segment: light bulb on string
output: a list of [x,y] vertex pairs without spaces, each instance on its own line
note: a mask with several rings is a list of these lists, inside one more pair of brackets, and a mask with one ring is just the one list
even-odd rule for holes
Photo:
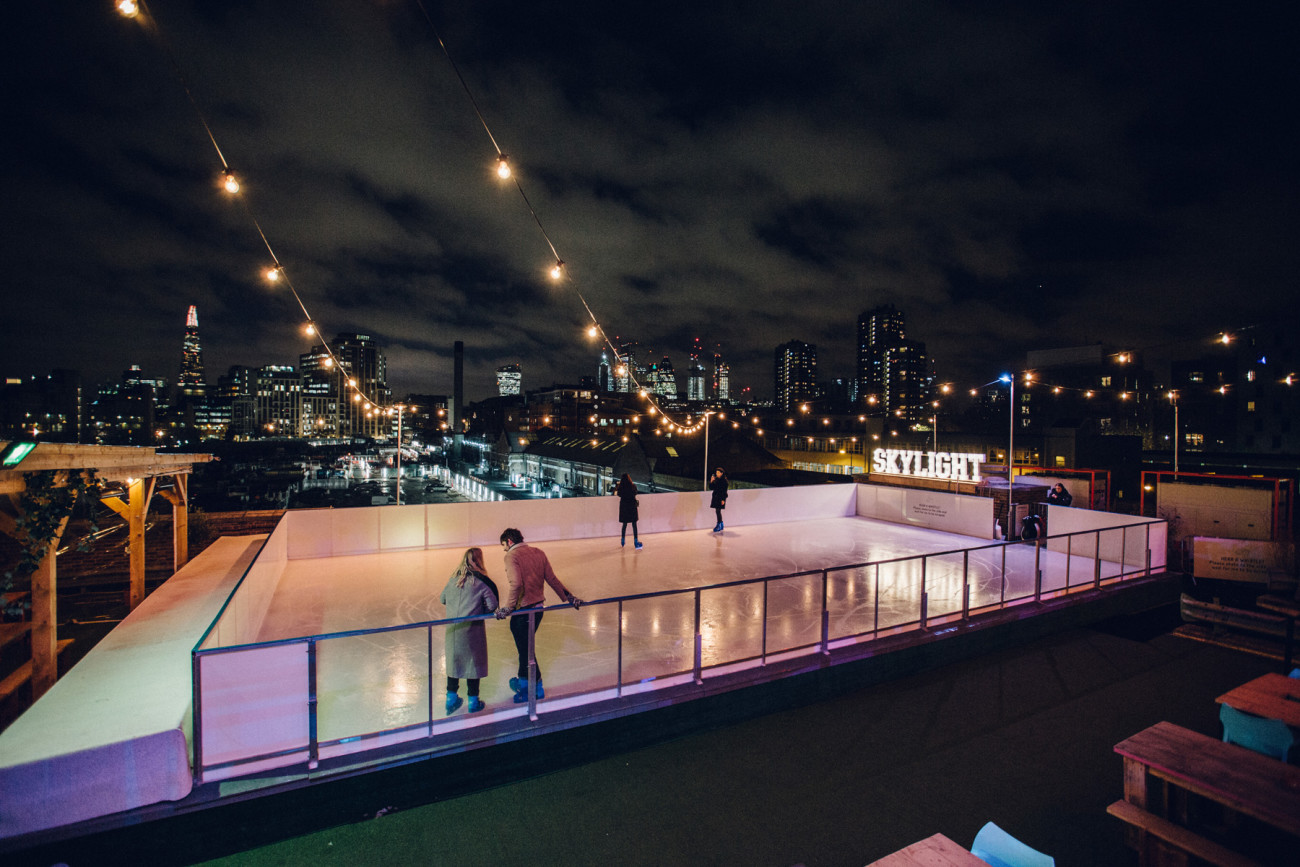
[[593,338],[597,337],[598,333],[597,326],[593,325],[588,328],[587,333],[589,337]]
[[315,335],[316,331],[314,324],[309,321],[304,325],[304,332],[309,336]]
[[221,183],[226,192],[232,195],[237,194],[240,190],[240,183],[233,173],[228,168],[223,174]]
[[120,0],[116,4],[116,8],[122,16],[129,18],[133,18],[137,16],[139,12],[139,7],[135,0]]
[[501,179],[510,179],[512,172],[508,160],[507,155],[501,153],[498,157],[498,162],[496,172]]
[[283,267],[277,264],[267,268],[264,273],[264,276],[267,281],[271,283],[276,283],[283,277]]
[[550,275],[553,280],[559,280],[563,274],[564,263],[563,260],[557,259],[550,271]]

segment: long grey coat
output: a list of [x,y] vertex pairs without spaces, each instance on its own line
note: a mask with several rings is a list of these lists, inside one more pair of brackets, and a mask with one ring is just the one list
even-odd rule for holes
[[[446,676],[460,678],[482,678],[488,674],[488,657],[485,624],[482,620],[446,626],[445,640]],[[472,572],[464,587],[458,587],[454,574],[441,594],[441,600],[448,618],[464,617],[494,612],[498,606],[496,586],[484,575]]]

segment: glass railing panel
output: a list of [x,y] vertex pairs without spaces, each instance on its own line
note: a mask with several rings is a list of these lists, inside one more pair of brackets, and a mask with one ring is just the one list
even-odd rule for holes
[[767,635],[767,655],[821,642],[822,572],[768,580]]
[[1005,559],[1005,602],[1034,598],[1036,591],[1037,567],[1042,560],[1036,544],[1029,542],[1011,542],[1002,546]]
[[701,591],[701,608],[702,666],[708,667],[761,657],[763,650],[763,635],[764,589],[762,581],[735,586],[714,588]]
[[918,557],[877,564],[879,580],[879,629],[888,629],[919,622],[921,613],[919,602],[923,580],[922,559]]
[[[328,741],[399,728],[429,721],[429,675],[428,628],[414,628],[402,630],[321,640],[317,642],[317,731],[319,741]],[[443,695],[445,672],[443,646],[444,627],[438,626],[432,628],[434,698]],[[435,720],[441,719],[441,701],[435,703]]]
[[925,584],[928,601],[927,616],[938,617],[953,614],[960,614],[963,609],[963,595],[964,551],[925,556]]
[[1098,548],[1101,556],[1100,569],[1100,580],[1105,580],[1121,576],[1125,570],[1126,547],[1128,543],[1128,535],[1137,535],[1137,530],[1127,530],[1122,528],[1099,531]]
[[693,592],[625,601],[622,627],[623,643],[623,683],[627,684],[692,671],[694,667],[695,604]]
[[[536,636],[535,649],[537,660],[542,672],[547,697],[551,698],[612,688],[618,685],[619,605],[615,603],[588,605],[578,610],[566,607],[546,611],[543,622]],[[508,657],[502,657],[501,668],[493,668],[504,682],[516,674],[517,658],[511,641]]]
[[999,605],[1004,599],[1006,590],[1004,565],[1006,547],[998,544],[970,550],[967,559],[968,578],[970,585],[970,606],[972,610]]
[[874,631],[876,626],[876,566],[869,566],[828,570],[827,606],[829,613],[829,636],[831,640],[868,634]]

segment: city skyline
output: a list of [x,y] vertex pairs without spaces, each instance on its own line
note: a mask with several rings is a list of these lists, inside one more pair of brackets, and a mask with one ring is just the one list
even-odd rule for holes
[[[177,310],[193,302],[204,312],[205,368],[290,362],[312,346],[292,296],[260,280],[269,254],[248,218],[252,213],[324,333],[368,332],[387,347],[392,379],[403,391],[447,391],[455,340],[465,341],[467,394],[490,395],[498,365],[521,362],[534,385],[568,380],[602,349],[584,337],[584,296],[606,331],[683,362],[694,339],[727,347],[731,389],[768,397],[772,348],[794,338],[818,345],[825,372],[853,376],[855,315],[885,303],[902,307],[944,380],[986,382],[1030,349],[1096,343],[1192,354],[1214,332],[1276,319],[1293,292],[1294,168],[1267,84],[1286,70],[1278,31],[1247,13],[1109,3],[1078,13],[1016,3],[968,13],[939,3],[757,7],[741,18],[716,4],[570,12],[515,5],[430,12],[568,273],[558,286],[544,275],[554,256],[513,187],[491,174],[497,155],[452,69],[414,7],[325,3],[311,17],[270,3],[239,9],[196,1],[158,8],[163,44],[101,3],[70,13],[19,9],[24,41],[13,57],[16,158],[5,163],[7,297],[0,371],[22,376],[70,366],[97,382],[131,364],[173,380]],[[215,189],[221,163],[169,63],[169,50],[248,198],[237,204]]]

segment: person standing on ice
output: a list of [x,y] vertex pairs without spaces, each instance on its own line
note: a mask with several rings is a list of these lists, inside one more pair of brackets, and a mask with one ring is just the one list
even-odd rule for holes
[[643,547],[639,540],[637,526],[639,514],[636,485],[625,472],[614,490],[619,499],[619,520],[622,526],[620,546],[625,546],[627,529],[629,522],[633,528],[635,550]]
[[[577,610],[584,602],[569,592],[556,575],[545,553],[539,549],[526,544],[520,531],[514,528],[508,528],[501,533],[500,540],[505,552],[505,565],[508,587],[503,604],[496,612],[497,619],[511,618],[509,626],[518,652],[517,677],[510,679],[509,684],[514,693],[514,703],[528,702],[528,640],[530,609],[536,609],[530,614],[534,619],[533,631],[535,636],[543,620],[544,585],[548,583],[557,594]],[[544,698],[542,671],[537,664],[536,698]]]
[[709,488],[712,493],[710,505],[715,511],[717,522],[712,532],[717,533],[722,531],[724,527],[721,510],[725,509],[729,484],[726,474],[722,468],[717,467],[709,483]]
[[[460,677],[467,678],[469,713],[481,711],[486,705],[479,698],[480,679],[488,674],[488,654],[485,625],[482,619],[448,625],[444,636],[446,679],[446,712],[449,716],[464,703],[458,693]],[[472,547],[465,552],[457,568],[450,577],[440,599],[448,618],[468,617],[495,612],[498,605],[498,589],[486,573],[480,548]]]

